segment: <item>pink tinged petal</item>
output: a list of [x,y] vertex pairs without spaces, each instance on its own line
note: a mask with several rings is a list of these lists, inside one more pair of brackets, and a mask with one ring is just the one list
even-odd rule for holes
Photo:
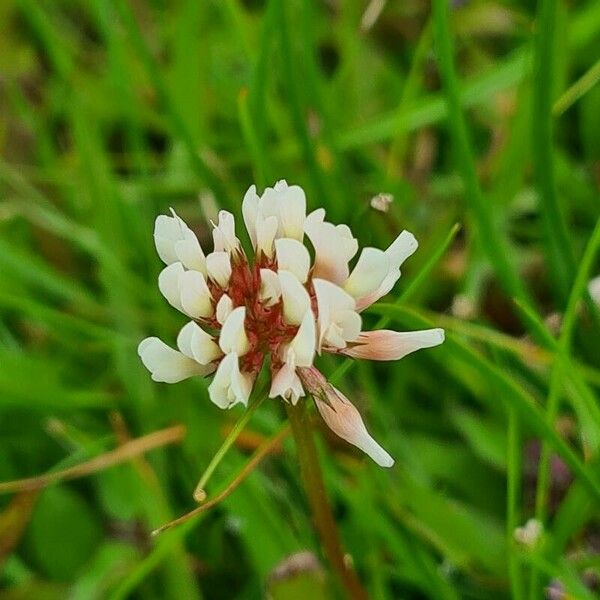
[[310,296],[305,288],[294,274],[288,271],[280,270],[278,274],[282,294],[284,318],[288,324],[296,325],[300,325],[307,311],[310,310]]
[[350,229],[344,225],[335,226],[331,223],[323,221],[324,212],[316,211],[307,217],[305,225],[305,230],[315,250],[315,262],[313,270],[313,276],[328,280],[341,285],[348,277],[349,273],[348,262],[356,253],[358,249],[358,242],[352,235]]
[[208,276],[223,289],[227,289],[232,270],[229,252],[224,251],[217,251],[210,254],[206,257],[206,264]]
[[279,396],[295,405],[300,397],[304,397],[305,393],[302,384],[293,366],[289,363],[285,363],[273,378],[269,394],[269,398],[274,398]]
[[198,375],[203,376],[211,373],[215,368],[211,365],[205,366],[177,351],[167,345],[161,340],[155,337],[151,337],[143,340],[138,347],[138,353],[145,367],[151,372],[153,381],[171,383],[176,383],[192,376]]
[[259,296],[262,301],[268,306],[275,304],[279,299],[281,295],[281,287],[277,273],[269,269],[260,269],[261,285]]
[[213,230],[214,252],[220,252],[224,251],[228,252],[232,252],[240,248],[240,243],[235,233],[235,221],[234,216],[229,212],[222,209],[219,213],[219,221],[217,226]]
[[341,392],[329,385],[323,390],[326,394],[327,403],[320,399],[318,394],[313,396],[318,410],[328,427],[338,436],[365,452],[374,462],[383,467],[391,467],[394,463],[393,459],[372,437],[367,430],[359,412]]
[[218,367],[214,377],[208,388],[210,400],[222,409],[230,408],[238,403],[247,405],[253,383],[251,376],[240,372],[239,367],[238,356],[234,353],[230,353],[223,358]]
[[244,325],[246,313],[246,307],[238,307],[231,312],[225,321],[220,332],[219,345],[222,350],[225,354],[234,353],[238,356],[242,356],[248,352],[250,348],[249,340],[246,334]]
[[216,318],[218,322],[223,325],[233,309],[233,303],[231,299],[227,294],[223,294],[218,302],[216,306],[215,313]]
[[154,232],[154,238],[157,251],[161,259],[168,265],[181,260],[177,254],[176,249],[177,243],[181,241],[188,241],[194,244],[201,257],[203,254],[195,234],[191,231],[184,221],[177,216],[171,208],[172,216],[160,215],[156,218]]
[[182,328],[179,334],[177,341],[178,346],[182,353],[203,365],[207,365],[224,355],[221,350],[212,337],[206,332],[195,322],[191,321]]
[[214,311],[213,300],[211,294],[204,277],[199,271],[187,271],[182,273],[179,280],[180,286],[180,297],[182,306],[186,314],[194,318],[206,318],[211,317]]
[[271,216],[264,218],[259,214],[256,220],[256,251],[257,253],[261,252],[269,258],[273,258],[273,243],[277,233],[278,227],[278,221],[275,216]]
[[346,342],[355,340],[358,336],[362,325],[360,316],[355,311],[355,299],[341,288],[327,280],[319,279],[314,279],[313,284],[317,301],[319,334],[318,339],[317,349],[319,353],[324,345],[336,348],[342,348],[346,346]]
[[434,347],[444,342],[444,329],[433,329],[410,332],[398,332],[387,330],[380,330],[361,333],[357,340],[357,345],[344,349],[342,353],[355,358],[383,361],[398,360],[411,353],[421,349]]
[[161,293],[173,307],[182,312],[185,312],[181,302],[181,279],[185,271],[182,264],[179,262],[175,262],[162,270],[158,278],[158,286]]
[[351,274],[344,284],[344,289],[355,298],[360,298],[368,295],[377,290],[381,285],[388,273],[389,269],[389,259],[384,251],[374,248],[364,248]]
[[310,256],[306,247],[300,242],[294,239],[286,238],[282,238],[275,241],[275,245],[278,269],[289,271],[295,275],[301,283],[305,283],[307,279],[310,266]]
[[316,346],[316,330],[315,319],[312,310],[307,310],[297,333],[291,342],[289,348],[293,353],[295,365],[299,367],[311,367],[313,363]]
[[256,186],[252,185],[247,191],[242,202],[242,212],[245,225],[252,243],[253,248],[256,248],[256,243],[257,239],[256,232],[256,222],[258,214],[258,210],[259,198],[256,192]]

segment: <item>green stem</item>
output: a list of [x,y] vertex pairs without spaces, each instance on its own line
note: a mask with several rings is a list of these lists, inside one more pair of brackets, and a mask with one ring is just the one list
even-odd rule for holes
[[367,595],[356,574],[347,563],[337,527],[327,496],[308,414],[306,410],[306,402],[301,402],[295,406],[290,405],[286,406],[293,435],[295,440],[302,478],[308,498],[316,528],[328,560],[348,593],[348,597],[354,600],[365,600]]
[[258,399],[251,404],[236,423],[225,439],[223,443],[212,459],[202,475],[194,491],[194,498],[199,502],[203,502],[206,496],[205,487],[215,470],[245,427],[255,411],[262,403],[266,396],[262,393]]

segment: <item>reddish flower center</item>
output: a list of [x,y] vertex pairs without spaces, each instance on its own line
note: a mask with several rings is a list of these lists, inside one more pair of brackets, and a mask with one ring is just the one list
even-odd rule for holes
[[[290,343],[298,331],[298,326],[285,323],[281,297],[276,303],[260,298],[261,282],[260,269],[277,270],[276,260],[261,256],[254,265],[250,265],[245,255],[241,252],[231,254],[232,272],[227,290],[223,290],[210,281],[209,287],[216,304],[225,293],[230,297],[234,308],[244,306],[246,310],[244,327],[251,348],[240,360],[240,370],[255,375],[259,372],[265,356],[271,355],[271,370],[276,371],[283,365],[282,347]],[[221,330],[221,326],[214,317],[208,324],[217,330]]]

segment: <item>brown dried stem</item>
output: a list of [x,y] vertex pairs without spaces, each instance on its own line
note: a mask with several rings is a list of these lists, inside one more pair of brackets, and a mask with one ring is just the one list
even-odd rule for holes
[[230,483],[218,494],[197,508],[168,523],[153,531],[152,535],[157,535],[173,527],[188,521],[197,515],[208,510],[218,504],[232,493],[258,465],[266,455],[270,453],[279,446],[281,442],[290,431],[289,425],[286,425],[272,437],[267,440],[257,449],[248,462]]
[[41,489],[60,482],[86,476],[96,472],[101,471],[134,458],[154,449],[181,441],[185,436],[186,430],[183,425],[176,425],[126,442],[121,446],[73,467],[29,478],[0,483],[0,494]]

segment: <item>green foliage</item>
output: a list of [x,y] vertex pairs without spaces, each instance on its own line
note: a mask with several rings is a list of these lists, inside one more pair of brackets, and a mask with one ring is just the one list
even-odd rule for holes
[[[403,267],[403,277],[387,300],[364,313],[365,329],[445,327],[446,344],[384,365],[319,358],[319,367],[356,403],[374,435],[398,461],[392,470],[382,470],[322,429],[319,449],[341,536],[370,598],[538,599],[552,582],[577,598],[592,598],[600,564],[595,546],[600,498],[600,318],[586,285],[599,270],[600,8],[595,0],[383,2],[249,1],[7,0],[0,4],[0,333],[0,480],[16,479],[76,466],[133,439],[180,422],[188,427],[185,440],[41,492],[29,508],[21,495],[0,495],[0,597],[5,598],[141,598],[334,598],[340,595],[313,530],[291,441],[261,463],[229,498],[196,519],[153,538],[150,531],[194,507],[193,490],[231,429],[243,418],[244,434],[213,464],[203,485],[210,498],[235,477],[259,443],[279,430],[286,417],[280,401],[265,401],[254,413],[222,412],[210,403],[203,380],[170,386],[153,383],[136,355],[137,342],[150,333],[172,342],[183,319],[162,300],[155,283],[160,267],[152,242],[153,219],[173,206],[208,246],[210,223],[221,206],[239,215],[242,195],[252,182],[262,188],[282,178],[305,187],[310,209],[324,206],[333,221],[349,223],[361,244],[385,248],[404,227],[416,234],[421,248]],[[315,554],[323,566],[274,576],[274,569],[305,549]],[[544,521],[544,535],[531,549],[515,540],[514,531],[534,515]],[[381,192],[394,196],[387,212],[372,209],[369,200]]]

